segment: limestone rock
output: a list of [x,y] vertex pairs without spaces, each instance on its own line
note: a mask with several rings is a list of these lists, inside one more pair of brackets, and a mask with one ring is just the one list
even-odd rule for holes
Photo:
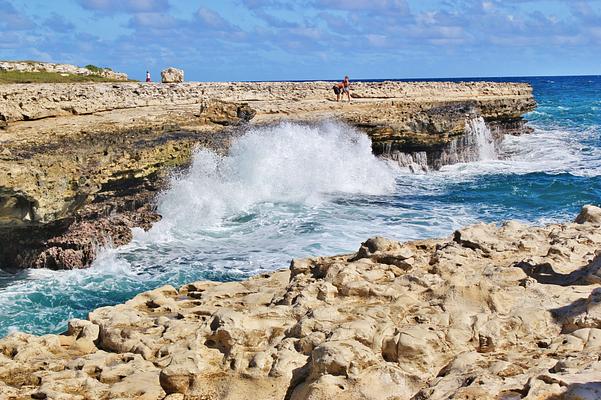
[[169,67],[161,72],[162,83],[182,83],[184,80],[184,71],[173,67]]
[[595,224],[570,224],[533,227],[510,221],[500,226],[478,225],[461,229],[450,238],[403,243],[379,237],[366,240],[354,254],[294,260],[289,269],[255,277],[241,282],[193,282],[178,289],[168,285],[138,295],[126,303],[93,311],[89,321],[72,320],[65,334],[39,337],[17,333],[0,340],[0,389],[9,396],[42,398],[245,399],[249,396],[268,399],[492,399],[599,398],[601,373],[601,291],[597,275],[600,257],[593,256],[601,243]]
[[199,117],[203,118],[212,123],[225,126],[234,125],[238,125],[242,123],[248,122],[256,115],[256,111],[251,108],[248,104],[239,104],[210,99],[202,102],[200,106],[200,110]]
[[161,385],[167,393],[179,393],[186,394],[194,382],[204,369],[204,363],[199,354],[191,351],[174,354],[171,358],[166,367],[161,370],[160,377],[160,381]]
[[575,222],[579,224],[590,223],[598,225],[601,224],[601,208],[591,205],[585,205],[576,219]]
[[127,74],[123,73],[115,72],[107,68],[90,69],[68,64],[59,64],[42,62],[28,61],[0,61],[0,71],[34,72],[45,72],[58,73],[64,76],[67,75],[81,75],[86,76],[95,75],[114,80],[125,81],[129,80]]

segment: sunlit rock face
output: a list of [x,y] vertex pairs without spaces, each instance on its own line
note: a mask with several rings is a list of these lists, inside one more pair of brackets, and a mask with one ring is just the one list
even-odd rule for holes
[[[258,276],[242,282],[219,283],[204,281],[191,283],[177,289],[168,285],[139,295],[124,304],[93,310],[88,321],[72,320],[65,334],[38,337],[16,333],[0,341],[0,391],[10,396],[44,398],[167,398],[246,399],[250,390],[256,398],[291,399],[432,399],[567,398],[598,399],[601,366],[596,355],[601,345],[600,285],[598,248],[601,244],[598,220],[580,223],[533,227],[510,221],[501,226],[480,224],[459,230],[450,238],[402,243],[379,237],[368,239],[355,254],[294,260],[289,269]],[[599,209],[587,207],[589,213]]]
[[182,83],[184,80],[184,72],[183,70],[172,67],[171,67],[161,71],[161,75],[162,83]]
[[43,62],[29,61],[0,61],[0,71],[31,72],[46,72],[62,74],[88,76],[93,75],[100,76],[107,79],[119,81],[128,81],[128,75],[124,73],[112,71],[110,68],[99,68],[91,65],[89,68],[81,67],[69,64],[60,64]]

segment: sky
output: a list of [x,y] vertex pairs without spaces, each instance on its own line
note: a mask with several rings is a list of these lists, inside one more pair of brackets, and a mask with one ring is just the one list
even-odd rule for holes
[[34,60],[81,65],[93,64],[128,73],[132,79],[142,79],[148,69],[156,80],[163,68],[174,66],[185,70],[186,80],[207,81],[339,79],[348,74],[352,79],[423,78],[601,74],[601,0],[195,0],[0,0],[0,60]]

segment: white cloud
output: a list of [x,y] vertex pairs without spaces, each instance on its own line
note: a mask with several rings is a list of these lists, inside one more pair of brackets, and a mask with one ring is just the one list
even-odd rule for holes
[[78,0],[78,3],[84,8],[90,10],[108,14],[121,13],[144,13],[164,11],[168,10],[170,7],[169,0]]

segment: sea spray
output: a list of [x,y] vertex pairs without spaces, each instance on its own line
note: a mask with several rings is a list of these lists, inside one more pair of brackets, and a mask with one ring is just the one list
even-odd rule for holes
[[497,152],[494,139],[490,129],[489,128],[482,117],[477,117],[467,121],[466,126],[466,134],[477,150],[478,161],[497,159]]
[[205,149],[198,150],[194,156],[192,166],[187,174],[174,180],[169,190],[160,197],[158,209],[163,218],[157,229],[163,230],[167,226],[179,229],[195,229],[220,224],[224,219],[246,211],[255,205],[266,202],[318,205],[331,195],[353,194],[379,195],[393,193],[395,186],[395,173],[392,168],[372,154],[370,138],[346,125],[338,123],[325,123],[317,125],[284,123],[271,127],[253,129],[234,143],[225,157]]

